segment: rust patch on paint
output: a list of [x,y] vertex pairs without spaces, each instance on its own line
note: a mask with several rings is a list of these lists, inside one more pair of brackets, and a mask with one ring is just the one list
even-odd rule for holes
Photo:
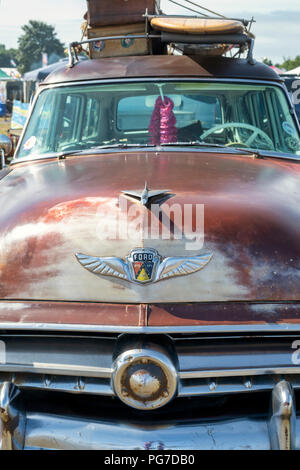
[[294,324],[300,323],[300,303],[293,304],[289,303],[267,303],[225,302],[207,303],[162,304],[152,305],[149,317],[148,325],[153,327],[164,326],[188,326],[237,325],[261,325],[287,323]]

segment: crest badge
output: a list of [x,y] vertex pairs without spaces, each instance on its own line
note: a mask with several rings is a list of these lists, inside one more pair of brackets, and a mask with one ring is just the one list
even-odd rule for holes
[[143,283],[152,282],[156,269],[156,267],[160,260],[160,256],[158,254],[156,250],[150,249],[136,249],[131,251],[130,255],[127,258],[129,265],[131,268],[132,277],[136,282]]
[[172,257],[162,258],[156,250],[151,248],[137,248],[132,250],[126,260],[116,257],[95,257],[79,253],[76,254],[76,258],[81,265],[90,272],[99,276],[107,276],[142,285],[180,276],[190,275],[202,269],[211,261],[212,257],[211,253],[187,257]]

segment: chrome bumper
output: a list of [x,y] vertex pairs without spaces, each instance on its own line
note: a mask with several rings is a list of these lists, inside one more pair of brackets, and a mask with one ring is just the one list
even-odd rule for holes
[[189,422],[184,424],[170,425],[166,423],[158,423],[152,426],[137,427],[132,424],[113,421],[100,422],[92,421],[81,421],[66,417],[34,414],[28,416],[24,449],[57,449],[61,450],[80,449],[96,450],[100,449],[111,450],[190,450],[203,449],[207,450],[228,449],[246,450],[253,449],[270,449],[270,443],[267,423],[259,420],[234,420],[226,422],[198,423]]
[[62,413],[58,414],[28,411],[25,410],[20,399],[19,389],[11,383],[5,381],[0,388],[0,433],[0,444],[2,449],[52,449],[63,450],[82,449],[93,450],[97,449],[110,450],[259,450],[277,449],[287,450],[300,448],[300,417],[296,416],[294,395],[291,385],[284,380],[276,384],[271,395],[271,411],[268,418],[256,417],[240,417],[229,419],[190,419],[174,421],[154,418],[151,422],[147,420],[137,420],[134,414],[131,419],[102,419],[73,417]]

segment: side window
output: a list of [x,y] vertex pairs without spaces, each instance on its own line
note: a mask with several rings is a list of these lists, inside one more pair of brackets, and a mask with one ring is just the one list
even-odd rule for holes
[[257,112],[257,116],[258,126],[259,128],[264,130],[267,131],[269,130],[269,116],[267,110],[266,105],[263,94],[262,93],[258,93],[253,96],[254,105]]
[[249,100],[249,97],[245,96],[241,96],[237,98],[237,105],[236,109],[238,114],[237,119],[238,122],[244,123],[248,124],[252,122],[253,122],[254,125],[254,119],[251,118],[251,112]]
[[67,98],[65,103],[65,107],[63,115],[62,126],[62,136],[66,141],[70,142],[76,139],[77,130],[76,122],[78,114],[80,110],[80,106],[81,98],[78,96],[71,96],[67,96]]
[[40,99],[36,107],[34,117],[29,122],[27,130],[27,137],[24,141],[22,148],[25,156],[27,156],[34,153],[41,152],[45,153],[52,150],[51,143],[51,139],[54,123],[53,117],[56,101],[55,96],[46,92],[42,92]]
[[264,132],[271,138],[273,137],[272,130],[272,124],[270,118],[268,106],[266,99],[265,93],[257,92],[259,93],[253,93],[251,92],[241,98],[238,108],[241,111],[240,122],[248,123],[260,129]]
[[57,151],[64,150],[66,146],[77,144],[79,144],[81,139],[81,128],[82,122],[81,118],[83,110],[83,106],[84,98],[80,95],[68,95],[66,96],[62,95],[61,98],[60,108],[61,110],[57,130],[57,134],[58,142]]
[[93,139],[97,138],[99,130],[100,112],[100,106],[99,101],[95,98],[89,97],[87,99],[85,108],[84,125],[82,136],[84,140]]
[[42,107],[41,107],[39,116],[36,124],[36,129],[34,133],[36,137],[40,140],[45,139],[48,134],[50,127],[50,121],[49,117],[50,117],[55,105],[55,101],[53,96],[47,95],[45,94],[46,99],[45,100]]
[[298,148],[298,144],[297,133],[288,105],[283,93],[279,93],[276,89],[270,89],[268,93],[271,101],[273,110],[273,114],[272,118],[274,123],[273,125],[274,129],[274,133],[276,133],[276,147],[280,148],[288,152],[292,151],[296,152]]

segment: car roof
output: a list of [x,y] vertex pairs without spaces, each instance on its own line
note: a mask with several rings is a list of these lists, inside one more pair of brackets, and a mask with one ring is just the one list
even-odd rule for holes
[[66,64],[64,64],[49,75],[42,84],[57,84],[67,82],[108,79],[131,78],[150,78],[161,77],[176,78],[185,77],[239,79],[262,80],[282,82],[282,78],[267,65],[257,62],[253,65],[249,63],[246,59],[235,59],[222,57],[216,58],[209,58],[201,60],[184,55],[180,56],[172,55],[149,55],[147,56],[136,56],[95,59],[77,62],[74,66],[70,67]]

